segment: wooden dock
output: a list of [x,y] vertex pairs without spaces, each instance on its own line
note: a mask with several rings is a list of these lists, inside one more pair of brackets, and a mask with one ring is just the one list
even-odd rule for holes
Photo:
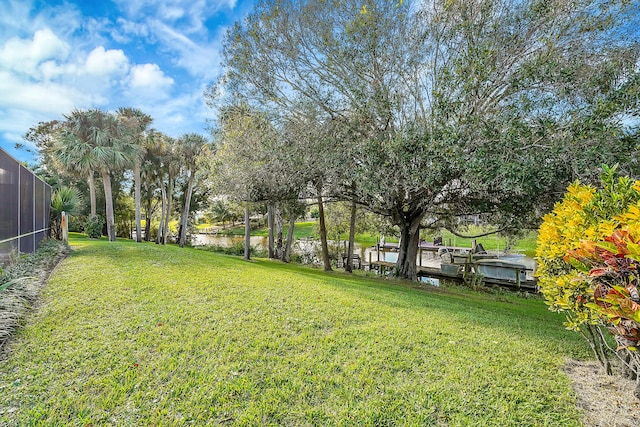
[[[423,253],[431,254],[431,258],[436,258],[436,255],[442,253],[449,253],[452,257],[454,256],[458,257],[471,249],[467,247],[463,247],[443,245],[436,245],[431,242],[426,242],[422,241],[418,248],[418,254],[417,258],[419,267],[422,267]],[[380,253],[392,252],[393,253],[399,252],[399,243],[381,243],[375,245],[370,249],[374,249],[376,253],[376,262],[385,262],[380,260]],[[368,264],[373,264],[372,252],[369,252]]]
[[[509,280],[480,276],[476,276],[485,285],[503,287],[518,291],[538,292],[537,281],[524,278],[515,280]],[[441,268],[425,267],[418,267],[418,277],[430,277],[442,279],[453,279],[461,282],[465,282],[465,265],[460,263],[458,273],[452,273],[444,272]],[[467,276],[466,281],[471,280]],[[471,272],[472,276],[475,273]]]
[[[443,271],[441,268],[422,266],[417,266],[417,273],[418,277],[427,277],[439,279],[445,279],[457,281],[463,283],[465,281],[465,264],[456,264],[459,268],[454,272]],[[538,292],[537,281],[524,278],[516,281],[499,279],[488,277],[477,278],[485,285],[505,287],[517,291]],[[397,263],[382,261],[373,261],[369,264],[369,268],[377,271],[381,274],[385,274],[393,270]],[[469,280],[469,276],[466,279]]]

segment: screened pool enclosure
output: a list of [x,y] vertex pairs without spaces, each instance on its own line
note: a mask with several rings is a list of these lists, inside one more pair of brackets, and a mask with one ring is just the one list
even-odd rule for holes
[[49,235],[49,220],[51,197],[51,187],[12,157],[0,148],[0,261],[6,259],[13,250],[22,253],[29,253],[36,250],[41,240]]

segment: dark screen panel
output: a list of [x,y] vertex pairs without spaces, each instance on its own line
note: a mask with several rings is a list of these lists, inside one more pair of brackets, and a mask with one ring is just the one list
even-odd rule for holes
[[[0,150],[0,241],[12,238],[16,236],[18,232],[18,212],[19,202],[18,183],[19,165],[9,156],[4,151]],[[0,244],[0,254],[8,254],[12,248],[11,243]]]
[[32,252],[37,248],[37,244],[44,238],[48,236],[50,204],[51,200],[51,187],[1,149],[0,150],[0,261],[6,258],[12,250],[18,250],[23,253]]
[[19,238],[19,244],[20,252],[23,253],[31,253],[35,251],[35,239],[34,234]]
[[34,177],[32,173],[20,164],[20,233],[21,235],[35,231],[34,222]]
[[42,181],[37,178],[34,183],[35,187],[34,195],[35,201],[35,229],[37,232],[35,235],[35,246],[37,250],[38,246],[45,236],[45,232],[40,230],[46,229],[46,223],[44,215],[45,213],[44,205],[45,201],[45,188],[46,184]]
[[34,238],[35,249],[37,250],[39,247],[42,240],[46,238],[46,234],[44,231],[40,231],[35,233]]
[[46,234],[47,237],[50,237],[50,210],[51,204],[52,188],[47,184],[45,187],[45,192],[44,213],[45,229],[47,229]]
[[20,220],[20,234],[21,236],[19,246],[21,252],[29,253],[35,251],[35,238],[32,234],[25,236],[35,230],[34,223],[34,177],[32,173],[20,164]]
[[34,193],[35,209],[35,230],[41,230],[47,227],[44,215],[45,213],[44,205],[45,203],[45,184],[42,180],[36,179],[34,183],[35,189]]

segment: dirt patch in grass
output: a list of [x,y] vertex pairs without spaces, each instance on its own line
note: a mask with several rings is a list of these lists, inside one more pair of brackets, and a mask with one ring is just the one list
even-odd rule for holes
[[640,426],[640,400],[633,395],[636,385],[635,381],[628,380],[617,376],[608,376],[597,362],[589,361],[570,361],[565,367],[565,371],[572,380],[577,399],[578,407],[583,410],[585,427],[635,427]]

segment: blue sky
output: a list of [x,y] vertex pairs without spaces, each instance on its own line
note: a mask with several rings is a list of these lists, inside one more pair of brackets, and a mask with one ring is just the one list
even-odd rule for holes
[[154,118],[153,128],[175,137],[187,132],[196,132],[208,136],[206,120],[214,114],[204,103],[203,91],[221,72],[221,45],[226,28],[248,13],[252,2],[248,0],[103,0],[54,1],[0,0],[0,146],[19,160],[32,162],[33,158],[28,153],[14,150],[15,143],[25,143],[22,137],[28,129],[41,121],[60,119],[74,108],[95,108],[114,110],[121,106],[139,108]]

